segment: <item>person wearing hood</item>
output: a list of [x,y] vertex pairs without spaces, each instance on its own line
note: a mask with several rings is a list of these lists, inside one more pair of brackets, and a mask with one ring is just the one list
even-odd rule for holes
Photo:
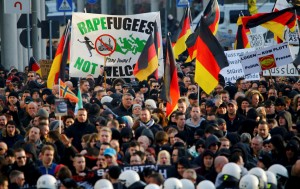
[[290,140],[287,144],[285,148],[285,155],[283,161],[283,165],[286,166],[290,166],[294,165],[299,158],[299,143],[298,143],[294,140]]
[[290,113],[287,111],[283,111],[279,112],[279,113],[277,117],[278,123],[279,128],[280,127],[285,127],[287,131],[291,131],[292,129],[292,118],[291,113]]
[[69,138],[73,138],[72,143],[72,144],[76,149],[80,151],[82,150],[81,141],[82,136],[86,134],[90,134],[96,132],[97,132],[96,127],[90,123],[87,117],[87,110],[82,108],[83,109],[79,109],[78,112],[77,117],[73,125],[72,125],[65,130],[65,135]]

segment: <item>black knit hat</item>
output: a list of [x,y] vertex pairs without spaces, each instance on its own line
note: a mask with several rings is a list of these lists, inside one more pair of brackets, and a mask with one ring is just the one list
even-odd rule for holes
[[17,97],[15,98],[19,98],[18,93],[14,91],[13,91],[9,93],[8,98],[12,96]]

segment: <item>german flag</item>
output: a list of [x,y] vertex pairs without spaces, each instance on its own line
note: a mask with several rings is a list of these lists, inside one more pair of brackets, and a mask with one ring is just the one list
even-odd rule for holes
[[53,85],[58,84],[58,80],[59,78],[64,81],[65,73],[65,69],[68,59],[69,49],[68,51],[70,36],[70,28],[69,24],[68,24],[65,29],[64,33],[60,40],[54,59],[48,76],[47,84],[47,88],[52,89]]
[[76,102],[78,102],[78,98],[70,89],[63,81],[59,80],[59,85],[60,87],[59,92],[59,96],[65,98],[69,99],[72,102],[78,103]]
[[[220,11],[219,7],[218,2],[217,0],[210,0],[208,4],[205,9],[203,14],[207,24],[209,27],[209,28],[214,35],[216,35],[220,18]],[[196,31],[190,35],[186,41],[187,48],[189,56],[186,62],[190,62],[195,58],[197,53],[197,49],[195,46],[196,39],[197,37],[197,33],[199,33],[199,24],[198,25]]]
[[[161,46],[161,39],[160,32],[158,30],[158,26],[156,21],[155,20],[154,31],[154,43],[156,51],[157,56],[159,59],[160,55],[159,57],[161,49],[161,48],[160,44]],[[155,78],[158,80],[158,68],[157,68],[154,73]]]
[[204,13],[203,14],[206,22],[209,27],[209,28],[214,35],[216,35],[220,18],[220,11],[219,7],[218,2],[217,0],[210,0],[209,3],[204,11]]
[[[291,5],[285,0],[277,0],[274,6],[273,11],[273,12],[277,12],[284,9],[291,7]],[[278,44],[283,42],[283,40],[282,40],[278,37],[275,35],[274,36],[274,40],[277,41]]]
[[198,30],[196,42],[197,48],[196,62],[195,71],[195,80],[202,89],[209,95],[218,84],[218,75],[221,69],[225,67],[229,66],[228,60],[224,53],[223,49],[215,37],[210,30],[203,17],[201,17],[199,30]]
[[250,16],[245,16],[242,18],[242,22],[246,29],[247,28],[252,28],[260,25],[261,26],[269,30],[279,37],[282,40],[284,40],[284,36],[285,26],[287,26],[291,31],[295,31],[296,26],[295,17],[295,10],[300,9],[300,7],[292,7],[294,8],[289,8],[281,10],[282,11],[267,13],[260,13]]
[[146,80],[147,80],[148,76],[149,76],[157,70],[158,66],[158,57],[156,52],[157,52],[152,34],[153,33],[151,33],[148,38],[148,39],[140,56],[134,68],[133,73],[136,78],[141,81]]
[[250,44],[248,39],[247,34],[250,34],[250,29],[246,29],[242,24],[242,19],[241,15],[238,19],[237,23],[238,27],[236,36],[236,40],[234,45],[234,49],[239,49],[250,48]]
[[28,69],[29,67],[29,71],[34,71],[41,76],[42,76],[41,69],[39,64],[34,57],[30,57],[29,64]]
[[164,70],[164,82],[161,93],[160,98],[167,102],[166,107],[166,115],[168,118],[170,114],[177,109],[178,99],[180,98],[180,94],[178,82],[177,69],[175,62],[175,59],[172,47],[171,41],[169,35],[167,37],[166,50],[166,54],[165,61],[166,59]]
[[185,10],[185,12],[179,26],[179,28],[175,33],[172,38],[172,44],[173,46],[175,59],[178,59],[179,55],[183,53],[187,48],[185,41],[187,40],[188,36],[192,33],[191,30],[190,26],[191,20],[191,14],[190,9],[188,6]]

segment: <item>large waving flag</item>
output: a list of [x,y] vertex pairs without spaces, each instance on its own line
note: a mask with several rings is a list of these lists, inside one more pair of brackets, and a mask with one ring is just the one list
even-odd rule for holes
[[[285,0],[277,0],[275,3],[273,10],[273,12],[277,12],[284,9],[289,8],[292,6]],[[276,42],[277,40],[277,43],[281,43],[284,41],[282,40],[278,37],[275,35],[274,38]]]
[[183,53],[187,48],[186,44],[185,42],[192,32],[191,31],[191,14],[190,9],[188,6],[185,10],[185,12],[179,26],[179,28],[175,33],[172,38],[172,40],[174,52],[175,59],[178,59],[179,55]]
[[246,29],[242,24],[242,19],[241,15],[238,19],[237,23],[238,27],[236,36],[236,40],[234,45],[234,49],[240,49],[249,48],[251,47],[248,39],[247,34],[250,34],[250,29]]
[[[208,4],[205,9],[203,14],[207,24],[209,27],[209,28],[214,35],[216,35],[220,18],[220,11],[219,7],[218,2],[217,0],[210,0]],[[186,62],[191,62],[195,57],[196,59],[197,49],[195,45],[196,43],[197,33],[199,33],[199,24],[198,25],[196,31],[190,35],[186,41],[187,48],[189,56]]]
[[148,38],[148,39],[140,56],[134,68],[133,73],[136,78],[141,81],[145,80],[158,69],[158,59],[157,52],[154,41],[152,33],[151,33]]
[[289,8],[281,10],[282,11],[267,13],[260,13],[250,16],[244,16],[242,19],[243,25],[247,28],[252,28],[260,25],[261,26],[269,30],[279,37],[282,40],[284,40],[284,33],[286,25],[292,32],[296,30],[296,25],[295,18],[296,20],[295,11],[296,10],[300,9],[299,7],[292,8]]
[[166,116],[168,117],[173,111],[177,109],[178,99],[180,98],[180,94],[178,82],[177,69],[175,59],[173,52],[171,41],[169,35],[167,37],[166,50],[166,54],[165,61],[166,59],[164,70],[164,82],[160,98],[167,102],[166,107]]
[[[161,45],[161,38],[160,34],[158,30],[158,26],[156,21],[155,20],[154,31],[154,43],[156,51],[156,53],[158,58],[160,57]],[[157,68],[154,73],[155,78],[158,80],[158,68]]]
[[29,64],[28,68],[29,66],[29,71],[34,71],[41,76],[42,76],[41,69],[39,64],[34,57],[30,57]]
[[212,33],[205,21],[204,17],[201,17],[199,29],[197,35],[196,43],[197,51],[196,59],[195,74],[195,80],[202,89],[209,95],[218,84],[218,75],[221,69],[225,67],[229,66],[228,60],[224,53],[224,51],[218,41]]
[[59,92],[59,96],[65,98],[69,99],[72,102],[78,103],[78,98],[70,89],[62,80],[59,80],[59,88],[60,86]]
[[68,46],[69,48],[70,33],[71,35],[70,28],[70,24],[68,24],[65,29],[64,33],[60,40],[54,59],[48,76],[47,85],[48,88],[52,89],[53,85],[58,84],[58,80],[59,78],[64,81],[65,75],[65,69],[68,59],[69,56],[68,55],[69,51]]

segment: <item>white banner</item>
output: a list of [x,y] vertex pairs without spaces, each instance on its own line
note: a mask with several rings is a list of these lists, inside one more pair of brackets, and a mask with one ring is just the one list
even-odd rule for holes
[[[269,70],[265,70],[263,73],[263,76],[270,76],[270,71],[272,76],[299,76],[297,69],[295,68],[293,64],[290,64],[279,67],[273,68],[268,71]],[[291,53],[293,60],[297,57],[299,49],[299,46],[290,46]]]
[[290,49],[289,48],[288,42],[285,42],[280,44],[272,46],[257,50],[255,52],[245,53],[245,54],[241,56],[241,61],[244,71],[245,75],[255,73],[273,68],[278,67],[289,64],[293,61]]
[[[84,77],[91,73],[94,77],[98,77],[100,72],[100,67],[104,67],[104,57],[106,57],[106,73],[108,78],[133,78],[133,68],[139,57],[150,34],[153,34],[155,21],[157,22],[159,34],[161,31],[160,12],[152,12],[148,13],[122,16],[118,15],[90,14],[86,13],[72,13],[72,20],[71,56],[70,61],[70,77]],[[163,76],[163,59],[162,48],[160,48],[159,57],[159,76]]]
[[246,78],[245,79],[249,81],[254,80],[259,80],[260,78],[258,73],[256,73],[249,75],[245,77],[244,71],[243,70],[240,59],[240,56],[248,52],[254,51],[256,49],[252,48],[246,48],[248,49],[243,49],[235,50],[225,51],[225,56],[226,54],[229,64],[229,66],[222,69],[220,73],[225,79],[226,84],[228,82],[235,83],[238,78],[244,77]]

